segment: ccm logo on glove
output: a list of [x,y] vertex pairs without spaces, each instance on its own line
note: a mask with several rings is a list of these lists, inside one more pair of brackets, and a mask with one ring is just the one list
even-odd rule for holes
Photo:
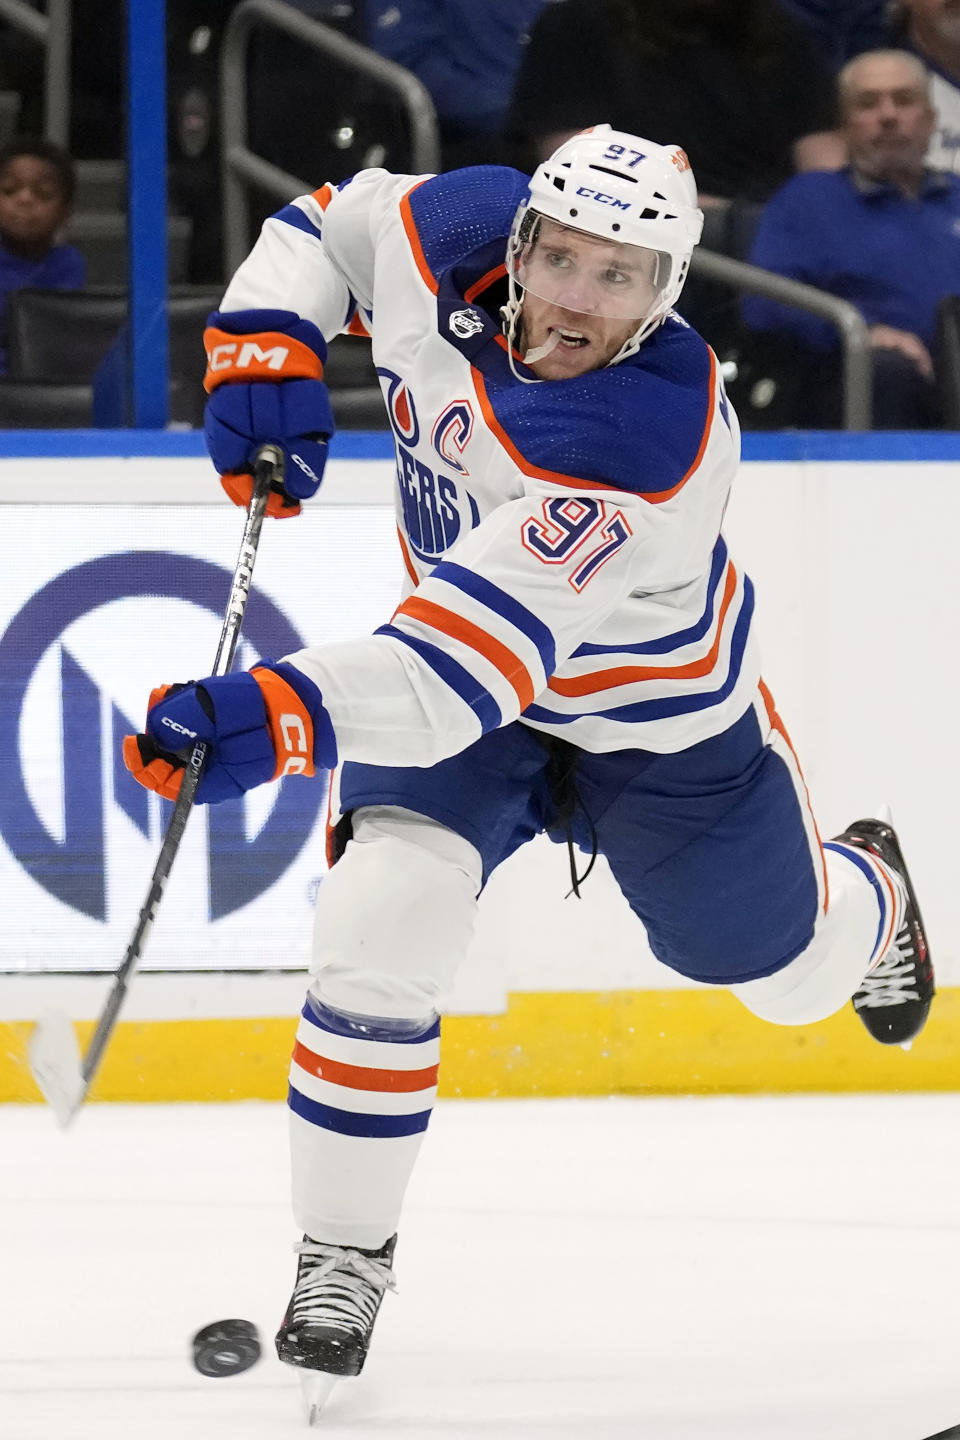
[[239,349],[236,341],[215,345],[209,353],[208,360],[210,372],[218,372],[231,368],[246,369],[253,363],[261,364],[271,371],[282,370],[290,352],[287,346],[277,346],[267,349],[262,348],[257,342],[249,341],[242,344]]
[[309,758],[306,731],[303,721],[299,715],[287,713],[279,716],[279,735],[288,757],[279,773],[281,777],[290,774],[302,774],[306,772]]
[[164,716],[160,723],[168,727],[172,730],[193,739],[197,739],[197,732],[188,728],[174,720]]
[[263,333],[245,340],[239,340],[221,329],[209,326],[204,335],[208,358],[208,369],[204,384],[208,392],[215,390],[220,384],[233,378],[247,380],[262,378],[306,378],[320,380],[323,374],[322,357],[303,341],[277,333]]

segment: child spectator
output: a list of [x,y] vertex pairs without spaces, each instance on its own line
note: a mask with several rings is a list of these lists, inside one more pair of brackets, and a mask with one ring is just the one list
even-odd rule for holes
[[13,291],[27,287],[80,289],[85,281],[84,259],[75,247],[56,243],[58,235],[71,213],[75,184],[73,166],[68,154],[47,140],[21,138],[0,150],[0,374],[7,370],[7,296]]

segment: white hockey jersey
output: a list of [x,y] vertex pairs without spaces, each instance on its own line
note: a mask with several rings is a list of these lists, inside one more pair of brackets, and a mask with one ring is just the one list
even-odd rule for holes
[[510,168],[481,167],[423,179],[371,170],[297,200],[266,222],[261,237],[229,286],[221,309],[282,308],[313,321],[327,338],[359,323],[368,330],[396,444],[398,530],[408,577],[406,593],[393,618],[372,636],[340,644],[311,646],[286,658],[316,681],[333,722],[341,759],[388,765],[429,765],[461,750],[488,731],[517,719],[595,752],[635,747],[665,752],[680,750],[728,728],[754,699],[759,667],[751,632],[752,586],[728,555],[720,526],[739,455],[739,428],[708,345],[674,315],[628,361],[577,378],[524,384],[512,373],[495,306],[483,302],[504,274],[505,237],[527,181]]

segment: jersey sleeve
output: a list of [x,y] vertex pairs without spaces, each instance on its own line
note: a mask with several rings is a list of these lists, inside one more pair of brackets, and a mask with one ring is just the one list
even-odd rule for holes
[[401,604],[388,624],[368,638],[328,647],[310,647],[285,658],[318,684],[335,730],[341,759],[373,764],[429,766],[465,748],[486,732],[515,721],[544,689],[558,667],[630,593],[660,586],[671,571],[679,580],[698,564],[679,501],[653,506],[636,494],[618,491],[573,493],[543,484],[492,512],[452,550]]
[[252,251],[235,273],[221,303],[221,310],[274,309],[289,310],[313,322],[327,339],[349,328],[358,310],[368,322],[371,313],[378,241],[387,217],[395,212],[401,198],[424,177],[394,175],[374,169],[361,172],[337,189],[326,184],[310,195],[300,196],[267,220]]

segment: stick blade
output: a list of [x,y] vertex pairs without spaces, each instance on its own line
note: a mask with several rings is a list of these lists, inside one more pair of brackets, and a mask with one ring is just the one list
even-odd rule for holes
[[84,1099],[86,1088],[83,1080],[79,1047],[72,1024],[62,1013],[50,1012],[41,1017],[34,1026],[29,1043],[29,1062],[34,1079],[62,1129],[66,1129]]

